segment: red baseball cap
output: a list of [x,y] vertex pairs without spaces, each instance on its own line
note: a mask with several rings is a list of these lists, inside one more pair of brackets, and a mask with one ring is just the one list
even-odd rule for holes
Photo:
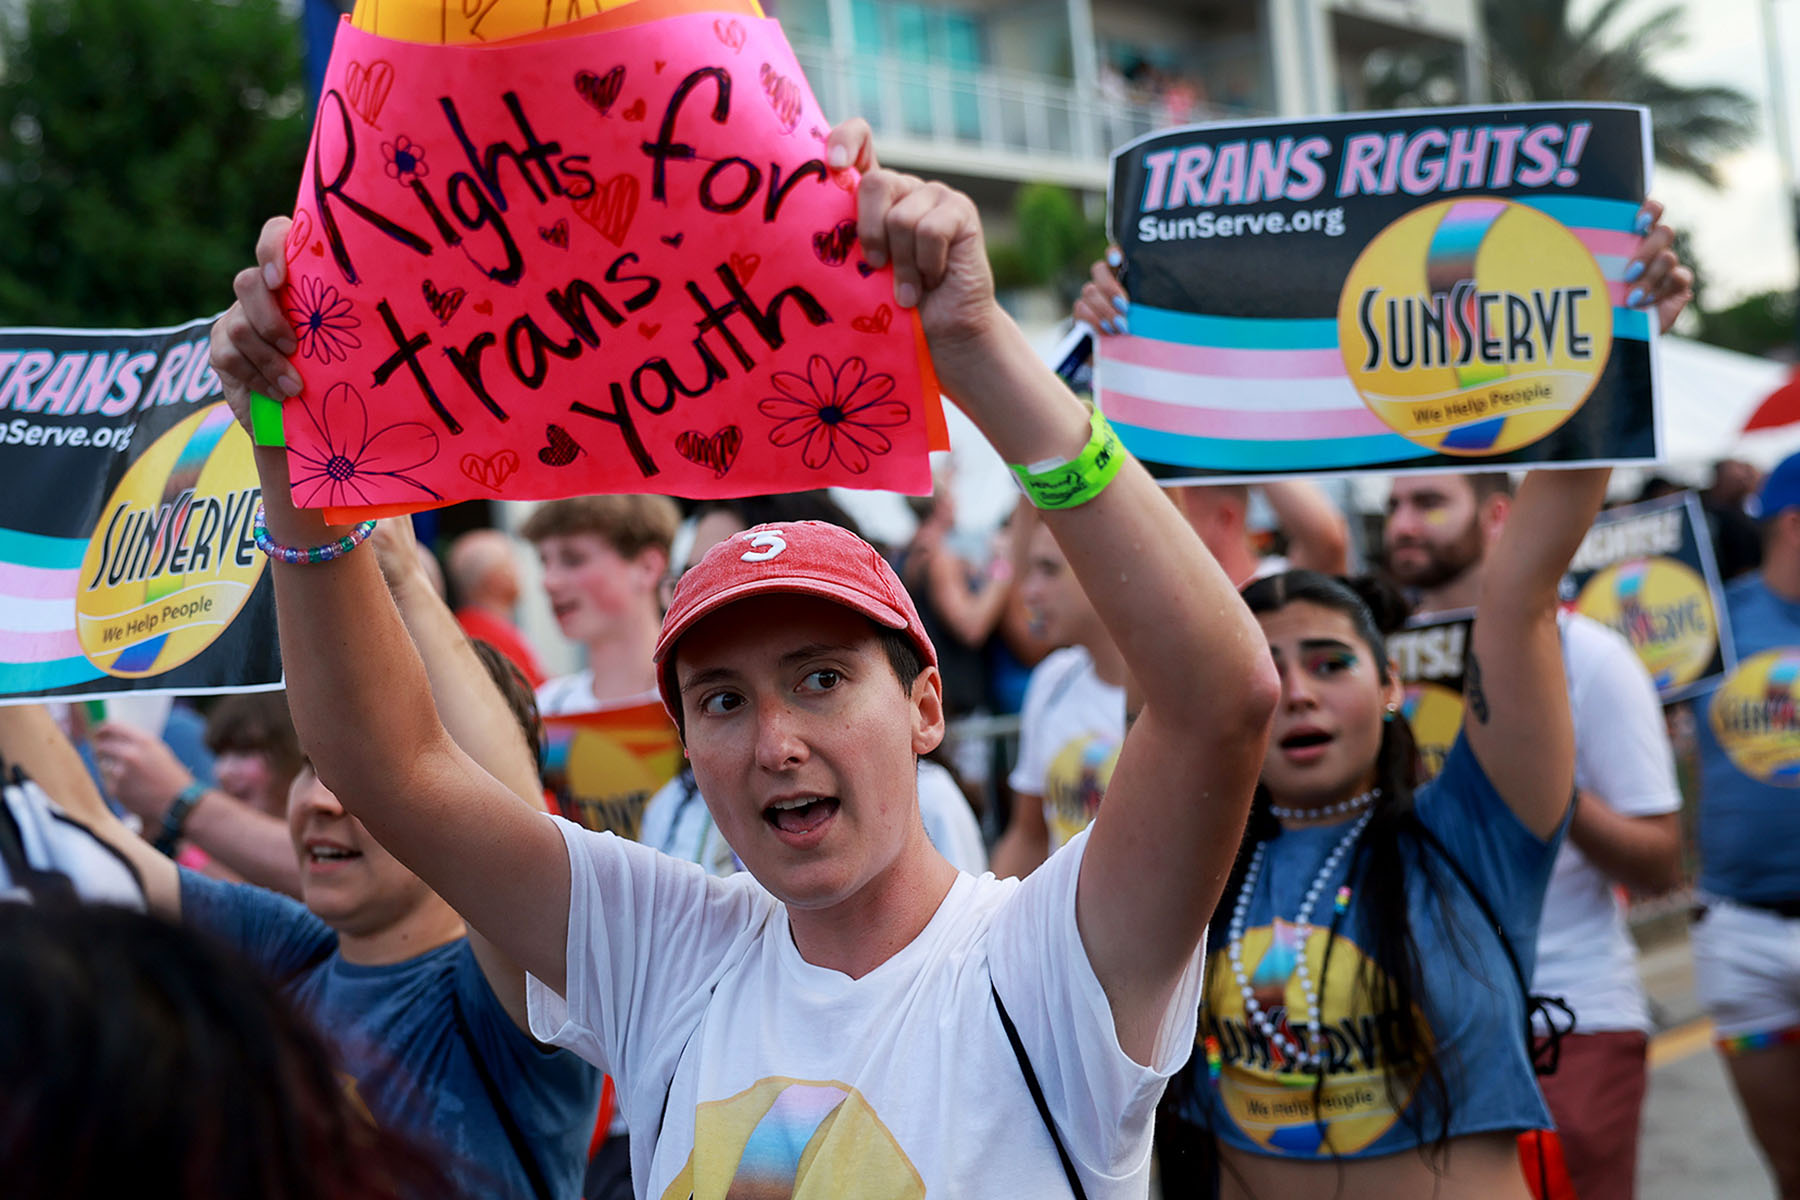
[[758,525],[717,543],[678,582],[653,653],[662,699],[672,717],[680,718],[680,699],[675,677],[673,649],[681,637],[701,619],[736,601],[764,594],[788,593],[812,596],[838,603],[884,627],[906,632],[926,666],[938,666],[938,658],[912,600],[892,568],[875,548],[840,526],[811,520]]

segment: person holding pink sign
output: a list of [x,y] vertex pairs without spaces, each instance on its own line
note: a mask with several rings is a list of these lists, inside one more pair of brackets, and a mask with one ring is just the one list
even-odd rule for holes
[[[679,584],[657,646],[658,683],[717,823],[750,871],[723,880],[620,839],[545,818],[479,769],[445,735],[372,559],[354,552],[354,535],[289,501],[285,456],[263,448],[258,456],[295,720],[320,775],[374,833],[525,969],[532,1029],[614,1073],[630,1127],[637,1195],[744,1194],[1143,1196],[1148,1186],[1152,1110],[1193,1041],[1202,939],[1243,822],[1277,692],[1272,662],[1231,582],[1101,418],[1082,409],[997,304],[974,203],[950,188],[877,168],[867,124],[852,121],[830,133],[825,154],[835,176],[858,170],[856,231],[867,263],[892,270],[893,303],[918,312],[939,380],[1017,471],[1112,633],[1144,697],[1098,820],[1023,882],[959,874],[929,843],[919,817],[913,762],[944,736],[941,675],[912,603],[875,549],[835,527],[801,523],[757,527],[718,544]],[[292,335],[277,303],[286,222],[270,222],[213,338],[213,360],[236,412],[291,368],[280,348]]]

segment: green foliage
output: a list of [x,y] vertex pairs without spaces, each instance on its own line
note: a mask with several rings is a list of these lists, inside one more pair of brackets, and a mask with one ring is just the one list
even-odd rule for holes
[[[1489,91],[1495,103],[1608,101],[1645,104],[1652,113],[1654,156],[1659,163],[1717,186],[1719,180],[1714,164],[1723,153],[1745,145],[1756,131],[1756,103],[1745,93],[1729,86],[1685,86],[1669,80],[1655,68],[1659,53],[1683,44],[1680,6],[1661,7],[1634,24],[1624,24],[1623,11],[1638,0],[1605,0],[1578,20],[1569,0],[1483,0],[1483,21],[1487,39]],[[1458,54],[1442,51],[1371,58],[1369,88],[1375,103],[1391,106],[1444,103],[1444,86],[1462,70]]]
[[1730,306],[1711,312],[1700,312],[1698,338],[1711,344],[1748,354],[1761,355],[1792,348],[1796,339],[1796,298],[1792,289],[1754,294]]
[[248,263],[262,220],[292,207],[308,131],[298,21],[278,0],[0,0],[0,303],[0,325],[148,326],[173,323],[220,309],[231,301],[230,277]]
[[1020,186],[1014,201],[1017,241],[990,245],[989,257],[999,287],[1035,286],[1052,288],[1061,300],[1072,303],[1088,275],[1091,264],[1104,253],[1106,242],[1103,223],[1086,218],[1078,198],[1067,189],[1046,183],[1031,183]]

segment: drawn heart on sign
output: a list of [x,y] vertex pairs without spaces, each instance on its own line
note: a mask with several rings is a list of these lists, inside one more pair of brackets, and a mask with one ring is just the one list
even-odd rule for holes
[[717,18],[713,23],[715,34],[723,44],[730,46],[735,51],[741,51],[746,39],[745,29],[739,21]]
[[884,334],[890,329],[892,311],[889,305],[882,303],[870,317],[854,317],[851,323],[853,330],[858,332]]
[[475,302],[472,307],[476,312],[484,315],[491,315],[493,311],[493,303],[489,300],[484,299]]
[[378,118],[394,82],[394,68],[387,60],[377,60],[366,66],[359,62],[352,61],[346,71],[344,88],[347,103],[370,125],[379,129]]
[[865,261],[860,261],[855,265],[859,275],[863,278],[868,278],[874,274],[876,269]]
[[667,65],[665,60],[656,60],[653,62],[654,72],[659,75]]
[[855,221],[847,219],[838,223],[832,230],[815,233],[812,239],[812,245],[816,256],[827,266],[841,266],[846,260],[850,249],[857,239]]
[[625,120],[633,122],[643,121],[647,111],[645,101],[640,97],[621,113]]
[[300,209],[296,213],[284,246],[284,258],[291,263],[305,246],[312,233],[313,218],[308,210]]
[[563,218],[548,227],[539,227],[539,233],[542,240],[561,249],[567,249],[569,244],[569,225],[567,219]]
[[609,111],[621,91],[626,67],[620,65],[614,67],[603,76],[584,69],[576,74],[574,87],[583,100],[603,116],[609,115]]
[[459,309],[467,295],[466,289],[455,286],[441,292],[429,279],[422,282],[422,294],[428,306],[441,325],[446,325]]
[[673,235],[666,235],[661,237],[661,241],[673,248],[680,248],[686,234],[682,233],[678,233]]
[[634,175],[625,172],[597,186],[586,197],[571,202],[576,214],[616,246],[622,246],[637,211],[639,200],[639,183]]
[[742,431],[737,425],[727,425],[710,436],[692,430],[681,433],[676,440],[676,449],[685,459],[713,472],[716,478],[723,478],[733,465],[742,443]]
[[563,467],[573,462],[577,456],[585,452],[566,430],[554,423],[546,426],[546,445],[537,451],[537,456],[546,466]]
[[791,133],[796,126],[801,113],[802,95],[799,86],[765,62],[760,67],[759,76],[764,93],[769,102],[784,133]]
[[759,255],[754,254],[744,255],[734,252],[729,255],[730,266],[733,272],[741,282],[748,283],[759,267],[762,260]]
[[315,242],[311,247],[311,252],[316,256],[323,256],[324,252],[324,247],[322,242]]
[[661,323],[640,322],[638,328],[641,335],[647,339],[653,339],[660,331],[662,327]]
[[510,450],[502,450],[485,457],[472,454],[464,454],[460,464],[462,473],[473,482],[497,492],[505,480],[518,470],[519,462],[516,454]]

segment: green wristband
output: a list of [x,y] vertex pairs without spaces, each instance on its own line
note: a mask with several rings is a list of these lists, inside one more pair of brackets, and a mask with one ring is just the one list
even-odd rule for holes
[[1095,407],[1090,420],[1091,437],[1075,460],[1052,459],[1027,465],[1009,464],[1027,498],[1039,509],[1069,509],[1092,501],[1116,476],[1127,458],[1123,446],[1099,409]]

